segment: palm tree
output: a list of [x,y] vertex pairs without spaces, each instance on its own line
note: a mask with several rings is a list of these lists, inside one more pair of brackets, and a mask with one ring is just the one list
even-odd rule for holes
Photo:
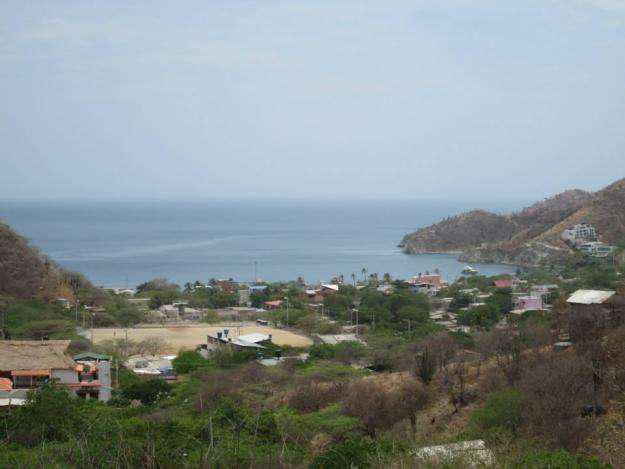
[[353,282],[354,288],[356,285],[356,275],[355,273],[351,273],[351,277]]
[[363,267],[361,271],[361,272],[363,276],[363,282],[366,282],[366,277],[367,271],[368,271],[366,267]]

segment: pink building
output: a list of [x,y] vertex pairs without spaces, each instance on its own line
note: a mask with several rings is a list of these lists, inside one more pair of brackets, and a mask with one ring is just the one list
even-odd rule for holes
[[515,310],[543,310],[543,302],[541,296],[521,296],[513,298],[513,306]]

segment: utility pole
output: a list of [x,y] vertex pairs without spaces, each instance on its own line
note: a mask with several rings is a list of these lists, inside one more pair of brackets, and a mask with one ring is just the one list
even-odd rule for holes
[[288,297],[284,297],[284,299],[286,302],[286,307],[287,305],[286,312],[286,324],[288,328],[289,322],[289,299]]
[[355,312],[356,318],[356,335],[358,335],[359,329],[359,318],[358,313],[359,313],[358,309],[354,309],[353,311]]

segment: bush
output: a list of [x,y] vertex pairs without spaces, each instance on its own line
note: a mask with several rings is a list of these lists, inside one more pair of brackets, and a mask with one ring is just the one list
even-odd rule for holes
[[310,347],[309,350],[309,357],[313,359],[331,359],[335,357],[335,349],[333,345],[327,344],[318,344]]
[[506,389],[494,393],[490,395],[483,406],[472,414],[471,419],[472,423],[482,430],[488,430],[496,428],[501,428],[512,431],[514,434],[521,424],[524,401],[524,397],[520,391],[513,389]]
[[36,391],[30,392],[27,404],[15,410],[14,415],[6,414],[6,420],[0,428],[0,438],[30,446],[46,441],[64,441],[74,432],[78,430],[85,422],[78,408],[81,402],[75,398],[65,389],[46,384]]
[[333,445],[322,453],[316,456],[312,462],[310,467],[316,469],[339,469],[355,467],[361,468],[369,466],[368,462],[369,456],[376,451],[376,446],[374,442],[367,438],[352,438],[341,443]]
[[179,353],[177,357],[172,362],[174,371],[179,374],[186,374],[201,369],[209,369],[214,368],[214,364],[210,361],[204,358],[198,353],[195,351],[185,351]]
[[544,451],[527,453],[515,465],[514,467],[532,469],[556,469],[560,468],[571,469],[607,469],[612,467],[602,463],[598,460],[581,455],[573,454],[563,450],[553,452]]
[[148,405],[152,404],[162,397],[168,395],[171,390],[171,385],[159,378],[152,378],[147,380],[140,380],[134,383],[130,384],[126,387],[122,389],[122,396],[127,399],[132,400],[134,399],[139,400],[144,404]]

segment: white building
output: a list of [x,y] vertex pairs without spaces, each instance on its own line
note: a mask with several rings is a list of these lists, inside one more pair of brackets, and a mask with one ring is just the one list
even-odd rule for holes
[[561,235],[562,239],[576,245],[582,244],[588,241],[597,241],[597,234],[595,228],[591,225],[584,222],[564,230]]
[[579,250],[584,253],[590,255],[594,257],[598,257],[602,258],[606,257],[611,254],[614,248],[613,247],[600,242],[595,242],[582,243],[579,247]]

